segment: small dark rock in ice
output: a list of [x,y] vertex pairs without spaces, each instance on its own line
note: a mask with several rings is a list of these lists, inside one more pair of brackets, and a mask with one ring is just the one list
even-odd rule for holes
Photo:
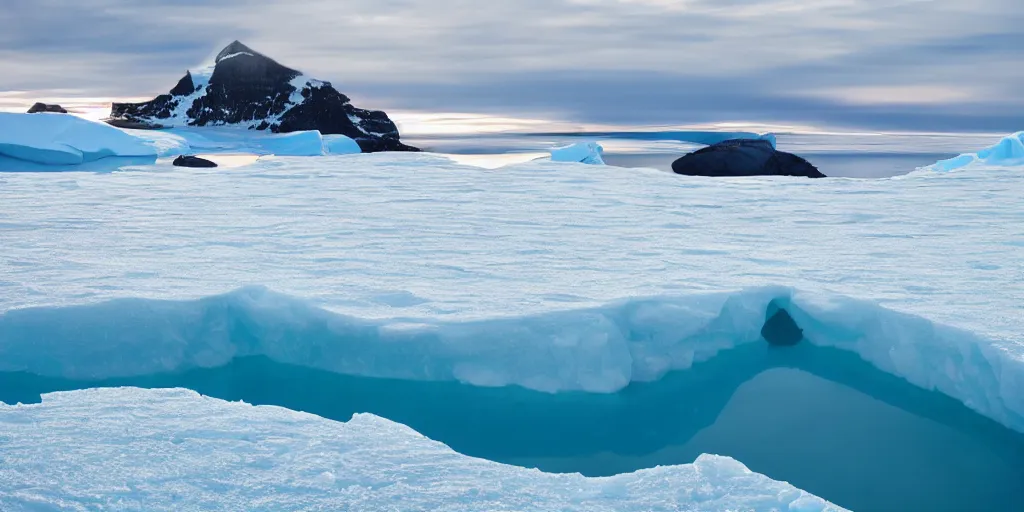
[[105,122],[110,125],[115,127],[127,129],[150,130],[156,130],[166,128],[162,125],[143,121],[132,121],[120,119],[106,119]]
[[182,155],[177,157],[172,163],[172,165],[181,167],[202,168],[212,168],[217,167],[217,164],[209,160],[208,160],[194,156],[186,156]]
[[776,313],[767,320],[762,328],[761,333],[762,337],[772,346],[795,346],[803,340],[803,331],[796,323],[788,312],[784,309],[779,309]]
[[672,169],[677,174],[693,176],[726,177],[757,176],[793,176],[813,178],[822,178],[827,177],[814,166],[799,156],[776,150],[769,141],[754,139],[732,139],[715,144],[686,155],[673,162]]
[[50,105],[40,102],[38,102],[31,106],[27,113],[31,114],[36,113],[43,113],[47,112],[54,113],[68,113],[68,111],[59,105]]

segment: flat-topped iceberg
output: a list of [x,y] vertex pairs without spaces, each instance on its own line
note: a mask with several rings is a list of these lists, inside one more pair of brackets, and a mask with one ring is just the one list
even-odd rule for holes
[[950,159],[939,161],[925,169],[936,171],[951,171],[974,165],[980,165],[1002,167],[1024,166],[1024,132],[1018,132],[1003,138],[997,143],[975,153],[966,153]]
[[399,424],[372,415],[358,414],[345,424],[281,408],[215,400],[181,389],[153,390],[98,389],[46,395],[41,405],[0,406],[0,509],[15,511],[48,508],[123,510],[259,510],[458,511],[505,510],[606,512],[702,510],[821,512],[843,510],[795,487],[752,472],[732,458],[704,455],[690,465],[662,467],[606,478],[587,478],[577,474],[549,474],[464,456]]
[[258,155],[295,156],[321,156],[333,154],[353,154],[362,152],[356,141],[344,135],[323,135],[317,131],[300,131],[278,134],[260,132],[228,127],[213,127],[211,128],[179,128],[160,130],[125,130],[156,148],[161,156],[169,156],[193,153],[215,154],[220,153],[244,153]]
[[69,114],[47,113],[32,114],[0,113],[0,171],[108,171],[127,166],[153,164],[157,158],[200,153],[209,154],[241,154],[291,156],[317,156],[361,153],[360,147],[355,140],[344,135],[324,135],[314,130],[277,134],[226,127],[202,128],[179,128],[160,130],[122,129]]
[[88,120],[69,114],[50,113],[26,114],[0,112],[0,156],[36,164],[65,166],[82,164],[110,157],[151,157],[155,160],[157,150],[138,138],[108,125]]
[[556,148],[551,150],[551,160],[557,162],[568,162],[581,163],[595,165],[605,165],[602,158],[603,150],[602,146],[595,142],[582,142]]

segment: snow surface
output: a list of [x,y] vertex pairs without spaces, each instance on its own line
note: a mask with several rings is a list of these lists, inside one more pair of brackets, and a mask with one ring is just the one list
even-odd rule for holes
[[36,510],[246,510],[479,511],[483,510],[620,512],[641,511],[718,510],[817,512],[843,510],[801,490],[752,472],[732,458],[704,455],[693,464],[652,469],[606,478],[586,478],[578,474],[550,474],[464,456],[399,424],[364,413],[343,424],[281,408],[220,401],[185,390],[148,390],[121,388],[48,394],[40,405],[0,407],[0,509],[9,512]]
[[953,158],[938,162],[925,169],[936,171],[951,171],[970,166],[982,165],[991,166],[1024,166],[1024,132],[1018,132],[1002,138],[999,142],[976,153],[965,153]]
[[45,114],[25,114],[0,112],[0,155],[37,164],[52,165],[77,165],[109,157],[156,157],[156,151],[138,139],[106,124],[87,120],[70,114],[49,113]]
[[536,161],[487,172],[428,154],[374,154],[302,159],[279,157],[230,171],[182,170],[171,174],[144,167],[108,175],[66,174],[0,174],[0,361],[0,369],[82,379],[219,365],[237,356],[263,354],[276,360],[360,375],[461,381],[482,385],[518,384],[535,389],[610,392],[637,380],[651,380],[742,343],[757,342],[769,302],[786,303],[813,343],[853,350],[878,367],[925,388],[939,390],[1014,429],[1024,431],[1024,346],[1020,306],[1024,297],[1024,208],[1020,208],[1024,175],[1001,169],[915,175],[891,180],[802,180],[777,177],[719,180],[613,168],[596,176],[583,167]]
[[581,142],[561,147],[555,148],[551,150],[551,160],[557,162],[570,162],[597,165],[604,165],[602,158],[603,149],[597,142]]

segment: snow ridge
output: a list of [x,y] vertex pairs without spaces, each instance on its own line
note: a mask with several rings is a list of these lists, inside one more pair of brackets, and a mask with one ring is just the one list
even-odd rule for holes
[[758,288],[726,293],[622,300],[600,308],[554,312],[531,316],[463,322],[444,322],[425,319],[361,319],[320,309],[310,303],[256,286],[193,301],[118,300],[94,305],[13,310],[0,316],[0,370],[74,379],[125,377],[224,365],[234,358],[259,355],[281,362],[351,375],[418,380],[455,380],[482,387],[515,385],[546,392],[581,391],[610,394],[635,381],[655,381],[671,370],[684,370],[729,348],[760,341],[760,330],[774,309],[785,308],[803,330],[809,343],[855,352],[881,370],[900,376],[920,387],[941,392],[1012,429],[1024,432],[1024,350],[1013,351],[975,334],[883,308],[871,303],[838,296],[806,295],[785,287]]

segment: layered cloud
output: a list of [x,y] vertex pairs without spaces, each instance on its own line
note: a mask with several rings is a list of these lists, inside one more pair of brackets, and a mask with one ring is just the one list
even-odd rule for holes
[[901,129],[1013,130],[1019,127],[1024,74],[1016,54],[1024,42],[1024,15],[1011,0],[718,0],[514,0],[484,3],[477,0],[90,0],[6,0],[0,15],[0,91],[32,91],[51,96],[54,91],[85,96],[146,96],[166,91],[187,67],[196,66],[232,39],[239,39],[287,64],[336,83],[343,90],[382,107],[442,111],[468,111],[561,118],[583,122],[678,123],[743,120],[810,122]]

